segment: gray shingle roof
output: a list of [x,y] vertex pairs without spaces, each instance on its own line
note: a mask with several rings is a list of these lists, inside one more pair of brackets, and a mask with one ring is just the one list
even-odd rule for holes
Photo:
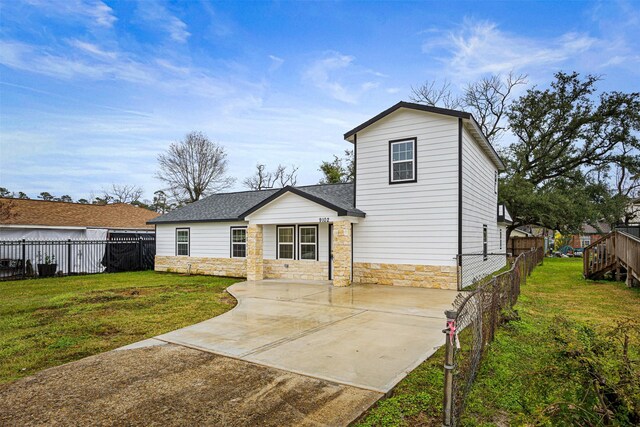
[[215,194],[160,216],[147,223],[152,224],[187,222],[212,222],[244,220],[244,216],[283,194],[287,192],[292,192],[335,210],[341,215],[364,216],[363,212],[353,207],[354,191],[354,184],[330,184],[294,187],[286,187],[282,189],[271,189],[265,190]]

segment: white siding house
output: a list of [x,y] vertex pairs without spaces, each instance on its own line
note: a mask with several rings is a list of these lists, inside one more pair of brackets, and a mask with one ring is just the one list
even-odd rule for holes
[[306,186],[248,192],[217,194],[152,220],[157,229],[157,269],[167,271],[189,271],[207,274],[240,275],[252,280],[267,278],[285,278],[303,280],[333,280],[334,285],[341,286],[357,283],[448,288],[464,287],[461,270],[472,277],[501,268],[505,264],[507,212],[498,208],[497,175],[503,164],[471,115],[463,112],[401,102],[346,133],[344,138],[353,144],[355,155],[355,183]]

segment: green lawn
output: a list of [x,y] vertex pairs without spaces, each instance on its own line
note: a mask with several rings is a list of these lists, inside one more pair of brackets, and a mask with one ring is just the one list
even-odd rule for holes
[[146,271],[5,282],[0,282],[0,383],[6,383],[44,369],[112,349],[201,321],[225,312],[235,305],[235,300],[224,290],[239,279],[167,274]]
[[[544,265],[537,268],[522,289],[522,294],[516,307],[520,318],[502,325],[487,353],[469,399],[462,426],[541,425],[635,425],[640,422],[640,359],[640,290],[626,288],[623,283],[586,281],[581,276],[582,261],[578,259],[554,259],[545,259]],[[395,389],[392,396],[382,400],[359,422],[361,426],[441,425],[443,352],[441,348],[435,355],[407,376]],[[625,335],[628,343],[625,352]]]

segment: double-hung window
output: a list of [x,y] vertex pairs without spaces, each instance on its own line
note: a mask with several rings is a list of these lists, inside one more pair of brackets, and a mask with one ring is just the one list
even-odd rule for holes
[[317,260],[318,250],[318,230],[316,226],[299,226],[298,230],[299,234],[299,258],[302,260]]
[[246,258],[246,242],[247,232],[246,227],[231,227],[231,258]]
[[176,255],[181,256],[189,256],[190,252],[190,230],[187,228],[177,228],[176,231]]
[[416,182],[416,138],[411,138],[407,139],[390,141],[390,183]]
[[294,226],[277,226],[277,259],[287,259],[294,260],[295,250],[294,237],[295,235],[294,230]]

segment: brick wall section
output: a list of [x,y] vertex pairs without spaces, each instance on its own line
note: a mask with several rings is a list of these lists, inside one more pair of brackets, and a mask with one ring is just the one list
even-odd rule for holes
[[308,280],[328,280],[328,262],[301,260],[284,260],[264,259],[264,277],[267,279],[285,279]]
[[188,273],[190,264],[190,273],[195,274],[210,275],[232,277],[246,277],[246,260],[237,258],[219,258],[197,257],[173,256],[155,256],[155,271],[165,272]]
[[247,228],[247,280],[251,281],[264,280],[263,244],[263,225],[249,224]]
[[366,263],[354,263],[354,283],[363,284],[372,284],[415,287],[446,289],[457,289],[457,266],[443,266],[400,264]]
[[350,222],[342,220],[333,222],[333,244],[332,248],[333,252],[333,286],[349,286],[351,282],[352,252],[352,226]]

